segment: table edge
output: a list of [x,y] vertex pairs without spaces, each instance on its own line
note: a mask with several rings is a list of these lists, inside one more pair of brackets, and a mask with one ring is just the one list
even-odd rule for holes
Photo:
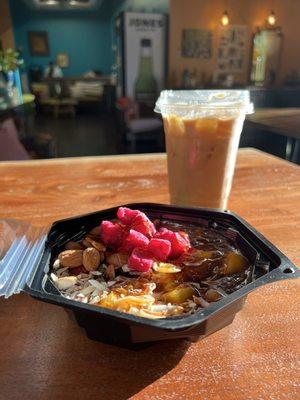
[[[166,153],[141,153],[139,154],[124,154],[104,155],[94,156],[72,157],[66,157],[47,159],[22,160],[6,161],[0,161],[0,167],[12,166],[16,167],[31,166],[47,164],[56,164],[89,163],[100,163],[108,161],[130,161],[152,159],[159,159],[163,160],[166,159]],[[255,148],[251,147],[247,147],[243,148],[239,148],[238,153],[246,153],[259,154],[268,158],[274,158],[279,161],[286,162],[291,165],[295,166],[295,164],[289,162],[278,157]]]

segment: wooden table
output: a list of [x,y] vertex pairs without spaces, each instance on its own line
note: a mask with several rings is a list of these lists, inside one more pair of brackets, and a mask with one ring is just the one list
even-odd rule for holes
[[[249,400],[295,400],[300,397],[299,385],[299,340],[300,286],[298,281],[291,280],[274,283],[261,288],[250,294],[245,307],[237,316],[231,325],[197,343],[182,341],[160,343],[137,353],[88,340],[78,326],[71,322],[63,309],[36,301],[25,295],[17,295],[0,302],[0,399],[52,399],[86,399],[121,400],[125,399],[164,400],[168,399]],[[139,155],[65,159],[46,161],[0,163],[0,216],[28,220],[37,225],[43,225],[57,219],[134,201],[168,202],[166,164],[165,155]],[[245,149],[240,152],[229,206],[256,227],[296,263],[300,264],[300,168],[284,161],[254,150]]]
[[254,114],[249,114],[246,119],[262,126],[266,129],[268,129],[275,133],[282,134],[299,139],[300,137],[300,108],[265,108],[261,109],[257,109]]
[[257,129],[285,136],[287,137],[287,159],[294,162],[298,161],[300,149],[300,108],[263,108],[255,111],[255,113],[247,116],[247,121]]

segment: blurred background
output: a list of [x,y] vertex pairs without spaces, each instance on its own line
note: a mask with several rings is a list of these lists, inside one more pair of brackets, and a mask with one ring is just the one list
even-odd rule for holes
[[249,88],[256,113],[247,117],[240,143],[240,147],[251,146],[299,164],[300,114],[300,0],[137,0],[0,0],[0,160],[10,160],[131,153],[161,152],[165,150],[162,121],[153,111],[155,101],[161,89]]

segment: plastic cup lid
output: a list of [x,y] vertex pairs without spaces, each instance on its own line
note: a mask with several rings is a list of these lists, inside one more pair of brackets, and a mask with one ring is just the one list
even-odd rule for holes
[[208,111],[221,111],[238,112],[248,114],[253,112],[253,104],[250,100],[250,94],[248,90],[165,90],[161,92],[153,110],[158,113],[178,113],[182,114],[184,110],[189,113],[193,110],[202,112]]

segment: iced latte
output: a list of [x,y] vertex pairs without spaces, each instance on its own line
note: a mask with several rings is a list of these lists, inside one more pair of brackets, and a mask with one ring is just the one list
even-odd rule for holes
[[251,108],[248,91],[164,91],[157,102],[163,117],[167,151],[170,199],[172,204],[188,206],[198,206],[225,209],[227,206],[227,202],[231,187],[239,141],[245,115]]

